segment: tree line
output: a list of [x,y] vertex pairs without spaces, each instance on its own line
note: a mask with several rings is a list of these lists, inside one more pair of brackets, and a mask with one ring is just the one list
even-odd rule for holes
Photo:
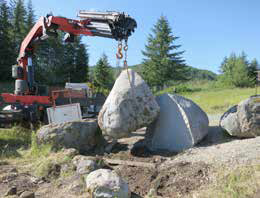
[[[60,84],[68,81],[75,82],[83,82],[88,80],[88,60],[89,58],[85,44],[82,44],[81,37],[77,37],[74,43],[66,43],[62,40],[64,33],[60,32],[58,38],[49,38],[37,46],[37,48],[33,57],[33,61],[36,71],[36,78],[39,83],[50,84]],[[18,56],[20,47],[23,40],[36,22],[35,12],[33,8],[32,0],[28,0],[26,6],[24,0],[11,0],[8,4],[6,0],[0,0],[0,76],[1,82],[6,81],[12,81],[11,74],[11,65],[17,64],[16,60]]]
[[[77,36],[74,43],[65,43],[62,39],[65,33],[59,32],[58,38],[50,38],[38,45],[37,49],[33,58],[36,70],[36,78],[39,83],[52,84],[62,84],[69,81],[74,82],[90,82],[97,88],[101,90],[108,90],[112,88],[115,78],[115,73],[109,63],[105,54],[102,55],[93,69],[89,67],[89,55],[87,51],[86,45],[82,43],[82,38]],[[151,30],[151,32],[148,36],[146,44],[142,53],[144,57],[143,61],[139,66],[138,70],[144,79],[149,85],[157,90],[161,90],[165,87],[178,84],[193,79],[197,76],[211,80],[215,80],[217,76],[207,71],[202,72],[188,66],[185,62],[183,55],[184,51],[180,50],[181,45],[177,43],[179,37],[172,33],[172,29],[166,16],[161,16],[157,21]],[[9,4],[4,0],[0,0],[0,77],[1,81],[11,81],[11,65],[15,64],[21,42],[30,30],[35,22],[35,14],[31,0],[28,0],[26,7],[24,0],[11,0]],[[259,64],[256,59],[250,62],[245,54],[237,55],[233,53],[228,57],[224,58],[223,62],[220,67],[220,74],[217,78],[223,85],[240,87],[253,86],[256,81],[255,71]]]
[[230,53],[232,54],[228,57],[225,57],[220,67],[220,73],[221,73],[218,80],[225,86],[246,87],[250,87],[255,85],[257,80],[256,76],[256,72],[257,68],[259,71],[259,64],[257,60],[253,59],[250,63],[245,52],[242,52],[242,53],[238,55],[234,53]]

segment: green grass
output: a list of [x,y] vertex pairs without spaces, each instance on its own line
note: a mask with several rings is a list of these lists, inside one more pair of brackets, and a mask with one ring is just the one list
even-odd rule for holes
[[0,129],[0,159],[2,158],[19,157],[20,155],[19,150],[22,149],[26,149],[30,146],[31,142],[31,131],[27,129],[17,126],[14,127],[10,129]]
[[170,87],[161,91],[157,92],[156,95],[160,95],[166,93],[174,93],[174,90],[178,94],[190,99],[200,106],[204,111],[210,114],[214,114],[223,113],[229,109],[232,106],[237,104],[243,100],[255,94],[255,88],[245,88],[223,87],[215,81],[196,81],[182,84],[175,86]]
[[51,146],[47,144],[45,145],[38,145],[36,139],[36,134],[32,130],[24,128],[19,126],[15,126],[15,127],[8,129],[0,129],[0,159],[11,158],[19,157],[30,158],[46,157],[51,151]]
[[202,195],[198,197],[210,197],[233,198],[237,198],[254,197],[254,196],[260,188],[260,164],[257,165],[252,165],[241,167],[239,167],[233,170],[228,170],[224,168],[220,170],[219,171],[216,178],[217,178],[215,183],[210,186],[209,186],[199,193]]
[[243,100],[255,94],[255,89],[253,88],[231,88],[227,89],[214,89],[210,91],[205,91],[190,93],[186,93],[180,94],[192,100],[196,103],[206,112],[212,114],[218,113],[222,113],[226,111],[232,106],[237,104]]

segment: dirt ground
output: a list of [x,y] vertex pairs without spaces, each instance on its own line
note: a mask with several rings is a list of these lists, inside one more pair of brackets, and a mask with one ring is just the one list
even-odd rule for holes
[[[131,190],[133,198],[144,197],[149,194],[153,197],[173,198],[178,197],[193,197],[193,192],[196,192],[213,182],[216,168],[222,167],[224,165],[233,168],[241,164],[260,163],[260,137],[249,139],[236,139],[226,135],[216,125],[217,121],[212,120],[209,134],[198,146],[178,154],[174,153],[150,153],[141,143],[134,147],[137,142],[142,142],[146,130],[142,129],[134,133],[131,137],[122,139],[114,146],[111,153],[100,156],[102,158],[121,160],[125,160],[133,162],[142,162],[154,165],[154,168],[150,168],[139,166],[120,165],[116,164],[112,165],[108,164],[109,168],[113,169],[127,181]],[[29,171],[23,167],[27,166],[26,162],[22,164],[15,163],[10,159],[5,161],[0,161],[0,197],[4,197],[5,193],[14,185],[17,191],[16,195],[8,197],[18,197],[23,191],[34,191],[36,198],[50,198],[55,196],[55,198],[90,197],[84,190],[84,182],[74,175],[59,179],[60,169],[58,166],[52,174],[56,177],[46,178],[37,178]]]
[[153,189],[157,192],[157,196],[164,197],[182,197],[188,194],[194,190],[198,189],[209,182],[208,173],[209,175],[209,166],[203,162],[194,164],[188,163],[179,163],[172,167],[166,170],[151,169],[138,167],[120,166],[114,169],[127,181],[130,186],[131,191],[142,197],[148,194],[151,189]]

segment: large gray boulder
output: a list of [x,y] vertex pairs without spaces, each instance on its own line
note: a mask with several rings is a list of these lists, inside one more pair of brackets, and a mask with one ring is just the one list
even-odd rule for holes
[[159,107],[149,87],[140,76],[134,70],[129,69],[127,70],[123,70],[120,75],[117,79],[115,83],[113,88],[110,93],[98,116],[98,124],[102,130],[103,134],[117,139],[128,136],[130,132],[132,132],[138,129],[148,125],[156,118],[159,112]]
[[94,171],[87,175],[85,179],[87,191],[90,193],[91,197],[96,198],[130,198],[131,194],[130,190],[127,183],[120,177],[118,176],[116,172],[108,169],[99,169],[95,171]]
[[226,112],[225,112],[221,118],[220,122],[220,126],[228,132],[231,136],[242,137],[255,137],[260,135],[260,96],[254,96],[242,101],[237,105],[232,107]]
[[173,152],[178,152],[192,147],[207,135],[208,131],[208,126],[209,122],[206,113],[197,105],[192,101],[181,96],[168,94],[164,94],[155,98],[160,107],[160,112],[159,116],[155,122],[154,122],[147,128],[145,140],[149,149],[153,151],[157,151],[161,150]]
[[93,149],[101,142],[102,136],[98,128],[97,119],[90,119],[92,120],[87,120],[72,122],[67,122],[59,124],[52,124],[46,125],[42,127],[38,130],[36,135],[38,144],[50,144],[54,149],[67,148],[74,148],[82,152],[87,152]]

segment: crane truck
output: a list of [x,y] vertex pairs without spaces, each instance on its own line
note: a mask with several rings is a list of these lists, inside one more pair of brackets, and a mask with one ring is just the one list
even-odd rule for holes
[[[32,58],[36,45],[47,39],[51,36],[58,37],[58,30],[66,32],[64,39],[65,42],[73,42],[75,36],[81,35],[102,37],[114,39],[119,42],[119,50],[117,56],[118,58],[122,58],[122,41],[127,41],[137,26],[136,21],[127,14],[120,12],[92,12],[83,10],[78,13],[80,20],[70,19],[62,17],[54,16],[50,14],[45,17],[40,17],[22,42],[17,60],[17,65],[12,66],[12,77],[15,78],[15,88],[14,93],[1,93],[0,98],[0,107],[7,105],[11,108],[0,111],[0,125],[3,124],[23,121],[33,123],[40,121],[43,121],[46,116],[46,109],[52,106],[59,105],[61,95],[61,91],[55,91],[46,95],[37,83],[35,79],[35,70]],[[80,97],[78,94],[75,98]]]

